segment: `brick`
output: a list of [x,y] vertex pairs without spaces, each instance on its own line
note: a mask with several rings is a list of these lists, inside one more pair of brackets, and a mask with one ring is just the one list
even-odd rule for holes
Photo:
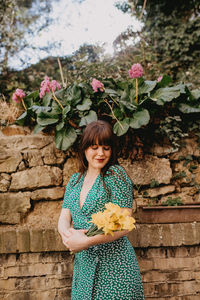
[[23,229],[25,230],[17,230],[17,248],[19,252],[29,252],[30,250],[30,233],[28,229]]
[[9,230],[1,233],[2,239],[2,252],[0,253],[15,253],[17,249],[17,240],[16,231],[14,230]]

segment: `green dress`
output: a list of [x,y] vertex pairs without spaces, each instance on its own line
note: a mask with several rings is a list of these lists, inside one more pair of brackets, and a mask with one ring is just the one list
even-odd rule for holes
[[[75,254],[72,288],[72,293],[71,300],[144,300],[144,293],[139,268],[134,250],[127,237],[125,236],[115,241],[94,246]],[[80,180],[76,183],[80,173],[73,174],[70,179],[66,188],[63,204],[62,208],[68,208],[72,214],[73,226],[76,229],[87,229],[90,227],[91,215],[103,210],[106,202],[112,202],[122,207],[132,208],[133,197],[132,194],[132,182],[129,178],[124,170],[121,166],[116,165],[109,168],[104,179],[106,190],[100,174],[98,176],[87,196],[81,210],[79,206],[79,197],[85,175],[81,176]]]

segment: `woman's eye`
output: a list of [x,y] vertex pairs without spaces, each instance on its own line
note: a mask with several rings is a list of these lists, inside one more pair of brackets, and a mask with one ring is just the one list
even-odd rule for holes
[[90,147],[92,148],[90,149],[97,150],[98,148],[98,146],[94,145]]
[[105,152],[106,151],[109,151],[110,150],[110,146],[106,146],[108,147],[104,147]]

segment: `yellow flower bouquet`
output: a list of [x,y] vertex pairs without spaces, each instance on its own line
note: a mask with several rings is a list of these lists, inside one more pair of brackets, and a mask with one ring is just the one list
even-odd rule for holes
[[92,222],[91,220],[92,225],[91,226],[86,233],[87,236],[94,236],[98,234],[105,234],[105,235],[109,234],[113,235],[113,232],[118,231],[124,230],[128,230],[130,231],[135,228],[135,220],[132,216],[131,218],[129,211],[127,209],[123,209],[118,205],[111,202],[108,203],[104,205],[106,209],[104,211],[100,211],[92,215]]

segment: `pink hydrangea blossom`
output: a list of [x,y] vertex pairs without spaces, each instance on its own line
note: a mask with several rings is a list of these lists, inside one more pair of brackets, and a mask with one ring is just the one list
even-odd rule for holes
[[16,91],[14,92],[12,96],[12,100],[17,102],[21,102],[21,101],[25,95],[24,91],[21,89],[16,89]]
[[47,92],[53,91],[54,92],[55,92],[57,88],[58,90],[62,88],[61,87],[59,83],[55,80],[50,81],[49,77],[47,76],[45,76],[45,79],[41,82],[40,93],[40,98],[43,98]]
[[104,87],[103,83],[102,83],[98,80],[94,78],[92,81],[91,85],[94,91],[97,92],[98,92],[98,88],[102,93],[104,91]]
[[143,69],[141,65],[142,64],[137,63],[135,65],[134,63],[131,67],[131,70],[130,68],[128,72],[129,72],[130,79],[131,78],[137,78],[142,77],[143,73]]
[[157,82],[160,82],[162,80],[163,76],[159,76],[161,77],[158,77]]

